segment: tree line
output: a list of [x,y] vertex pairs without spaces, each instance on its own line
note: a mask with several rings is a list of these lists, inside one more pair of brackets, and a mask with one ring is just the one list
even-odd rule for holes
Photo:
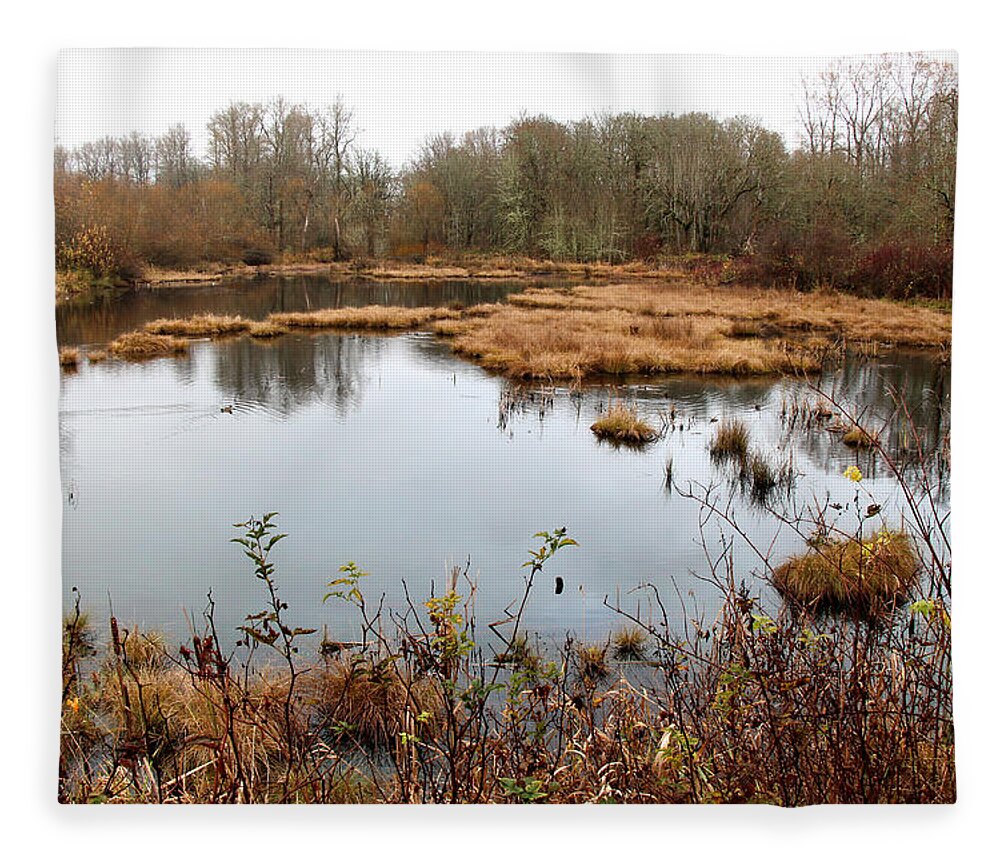
[[520,116],[503,127],[432,136],[402,170],[394,170],[378,151],[360,146],[354,112],[339,99],[319,110],[277,99],[267,104],[236,102],[216,112],[207,123],[207,153],[195,155],[188,130],[178,124],[156,139],[138,133],[55,150],[56,248],[59,268],[84,268],[98,275],[127,272],[144,263],[178,268],[206,261],[303,257],[334,260],[388,256],[419,259],[431,254],[503,253],[559,260],[620,262],[685,254],[737,259],[742,276],[806,287],[818,283],[883,293],[943,295],[950,291],[958,101],[957,73],[950,64],[917,55],[889,55],[838,62],[803,86],[800,145],[790,151],[780,136],[745,116],[722,121],[702,113],[675,115],[604,114],[566,123],[542,116]]

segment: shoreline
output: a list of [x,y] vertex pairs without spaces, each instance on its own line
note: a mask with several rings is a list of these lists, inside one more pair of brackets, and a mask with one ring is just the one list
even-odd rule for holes
[[684,274],[677,266],[640,263],[615,264],[601,263],[585,264],[523,258],[510,259],[490,257],[463,259],[432,258],[422,263],[399,260],[386,260],[375,263],[294,261],[267,264],[256,267],[243,264],[209,264],[201,268],[175,270],[150,267],[142,280],[143,287],[157,288],[215,283],[258,277],[283,277],[299,275],[326,275],[332,278],[357,278],[384,281],[435,280],[532,280],[551,277],[580,277],[588,280],[618,277],[669,279],[681,278]]
[[[452,259],[431,257],[425,262],[399,260],[361,261],[292,261],[253,266],[242,263],[208,262],[191,268],[173,269],[148,266],[135,284],[142,289],[156,289],[216,285],[260,277],[327,276],[332,280],[353,278],[381,281],[452,280],[507,280],[531,282],[551,278],[578,278],[586,281],[619,278],[633,280],[679,280],[686,274],[678,260],[655,263],[633,262],[620,264],[561,262],[520,257],[513,258],[489,256]],[[77,278],[78,289],[57,288],[57,302],[87,293],[83,279]],[[90,281],[95,289],[114,288],[106,279]],[[57,272],[57,283],[73,281],[72,273]]]

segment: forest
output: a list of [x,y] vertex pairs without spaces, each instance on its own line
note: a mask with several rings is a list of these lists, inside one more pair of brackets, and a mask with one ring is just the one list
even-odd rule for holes
[[454,259],[488,255],[590,263],[656,262],[681,257],[702,260],[728,280],[805,289],[826,286],[872,296],[948,298],[951,293],[958,103],[957,71],[951,64],[916,55],[888,55],[838,62],[802,85],[800,139],[794,147],[750,117],[718,118],[700,113],[650,116],[608,113],[564,123],[545,116],[518,116],[502,128],[483,127],[457,137],[447,131],[433,136],[398,170],[379,151],[361,146],[355,111],[338,97],[318,108],[276,99],[268,103],[235,102],[218,110],[208,121],[206,152],[197,153],[189,130],[178,124],[156,138],[136,132],[55,150],[56,276],[71,284],[141,282],[148,267],[187,270],[212,262],[262,263]]

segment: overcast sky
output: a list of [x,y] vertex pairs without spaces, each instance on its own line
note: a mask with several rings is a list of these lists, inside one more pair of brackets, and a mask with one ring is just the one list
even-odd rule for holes
[[135,130],[156,136],[178,121],[188,128],[199,156],[204,154],[207,121],[213,112],[233,101],[268,101],[280,95],[291,102],[320,107],[340,95],[353,110],[361,144],[378,148],[394,165],[401,166],[430,134],[449,130],[457,135],[483,125],[502,126],[521,112],[544,113],[558,120],[572,120],[603,111],[634,111],[647,114],[701,111],[723,118],[748,114],[783,135],[789,146],[797,144],[801,79],[822,70],[831,58],[495,53],[410,53],[235,49],[72,49],[59,54],[55,138],[68,148],[107,135],[117,136]]

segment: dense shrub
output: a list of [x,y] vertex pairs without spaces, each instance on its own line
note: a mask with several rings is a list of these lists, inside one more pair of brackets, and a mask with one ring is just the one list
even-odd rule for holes
[[952,276],[952,246],[944,243],[924,244],[911,241],[885,241],[855,258],[848,277],[849,286],[855,290],[876,295],[898,298],[921,297],[945,298],[951,296]]
[[253,248],[249,248],[243,252],[242,261],[249,266],[258,266],[270,264],[273,260],[273,255],[269,250],[258,247]]

